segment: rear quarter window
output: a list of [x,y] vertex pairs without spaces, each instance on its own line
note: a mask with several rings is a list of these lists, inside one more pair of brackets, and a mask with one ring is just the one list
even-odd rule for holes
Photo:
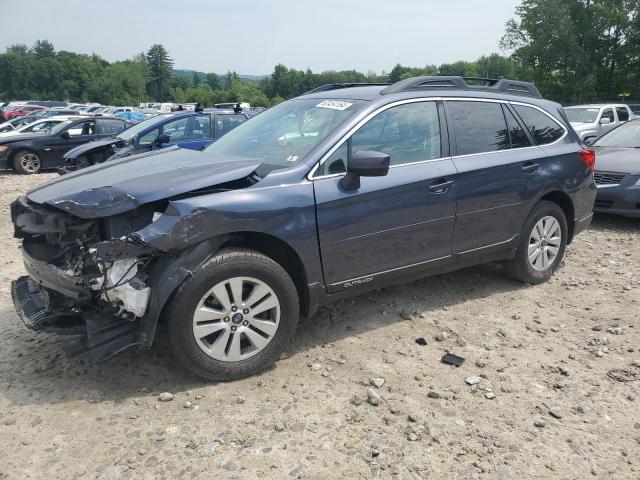
[[523,105],[512,104],[512,106],[530,132],[532,136],[538,145],[543,145],[552,143],[561,138],[565,132],[564,128],[557,122],[547,115],[536,108]]

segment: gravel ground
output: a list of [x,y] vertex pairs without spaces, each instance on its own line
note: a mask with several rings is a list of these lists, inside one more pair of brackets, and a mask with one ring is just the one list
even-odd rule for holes
[[[640,221],[601,216],[568,249],[563,266],[549,283],[529,288],[506,278],[493,266],[478,267],[382,290],[332,305],[299,325],[295,344],[274,369],[256,377],[227,384],[205,384],[175,365],[162,332],[152,350],[131,350],[96,368],[87,368],[62,354],[63,338],[26,331],[13,310],[8,282],[23,272],[18,243],[12,236],[8,203],[28,188],[53,175],[27,177],[7,174],[0,177],[0,479],[45,479],[309,478],[461,478],[465,479],[640,478]],[[447,350],[467,359],[459,369],[439,363]],[[418,345],[415,338],[424,336],[428,345]]]

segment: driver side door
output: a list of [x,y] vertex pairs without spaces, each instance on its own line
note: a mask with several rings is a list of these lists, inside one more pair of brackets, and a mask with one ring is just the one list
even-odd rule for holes
[[[64,165],[63,157],[66,152],[75,147],[88,142],[96,138],[96,124],[95,120],[86,120],[73,123],[58,135],[49,137],[45,142],[43,157],[44,168],[48,168],[60,166]],[[64,137],[66,131],[69,137]]]

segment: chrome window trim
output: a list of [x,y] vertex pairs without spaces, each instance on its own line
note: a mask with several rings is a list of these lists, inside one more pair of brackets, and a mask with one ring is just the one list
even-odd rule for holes
[[400,105],[414,103],[434,101],[465,101],[519,105],[536,109],[548,117],[563,129],[563,135],[553,142],[548,144],[540,145],[535,145],[513,149],[499,150],[452,156],[413,162],[404,164],[391,165],[390,168],[400,167],[433,162],[448,159],[454,159],[480,155],[510,152],[516,150],[536,149],[542,147],[551,146],[562,141],[568,134],[568,129],[553,116],[540,107],[529,103],[498,99],[479,98],[469,97],[420,97],[416,98],[399,100],[382,106],[370,113],[355,125],[331,148],[313,166],[306,176],[307,180],[311,181],[344,176],[347,173],[340,173],[317,176],[313,176],[322,164],[338,149],[360,128],[372,118],[378,114],[390,108]]

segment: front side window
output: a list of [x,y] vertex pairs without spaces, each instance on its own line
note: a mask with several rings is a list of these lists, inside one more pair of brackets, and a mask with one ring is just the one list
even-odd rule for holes
[[196,140],[207,139],[210,137],[211,121],[210,115],[199,115],[197,116],[190,117],[186,127],[183,140]]
[[538,145],[543,145],[552,143],[559,139],[564,135],[565,131],[563,127],[549,116],[545,114],[536,108],[517,104],[512,104],[513,108],[520,117],[529,130],[532,136]]
[[91,135],[96,133],[96,126],[95,121],[87,121],[79,123],[73,124],[68,130],[69,136]]
[[607,119],[611,122],[609,123],[614,123],[615,120],[613,110],[612,108],[608,108],[604,110],[602,114],[601,119]]
[[319,168],[317,175],[326,175],[346,172],[349,156],[357,151],[366,150],[382,152],[390,155],[390,165],[399,165],[441,158],[441,146],[439,116],[435,102],[418,102],[399,105],[385,110],[372,118],[355,132],[348,141],[343,143]]
[[510,149],[511,145],[504,114],[500,103],[488,102],[462,101],[449,101],[447,107],[451,116],[458,155],[466,155]]
[[141,136],[138,142],[139,147],[140,146],[150,146],[158,139],[159,133],[159,128],[157,128],[152,130]]
[[618,107],[617,106],[616,111],[619,121],[624,122],[628,121],[630,116],[629,117],[629,113],[627,109],[623,107]]

